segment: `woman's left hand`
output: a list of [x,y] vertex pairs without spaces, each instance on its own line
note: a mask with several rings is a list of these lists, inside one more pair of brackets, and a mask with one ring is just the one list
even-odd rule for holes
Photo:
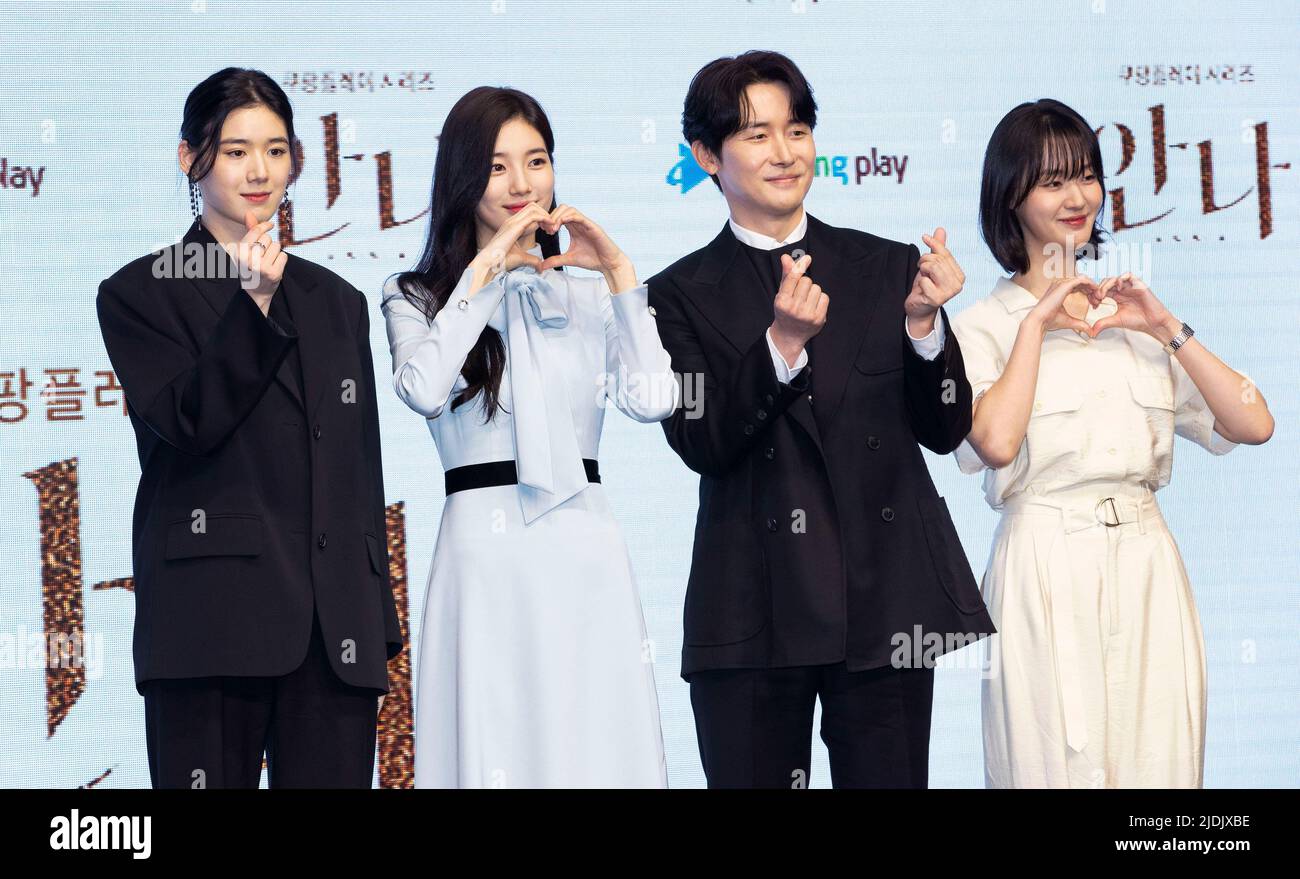
[[542,224],[548,233],[555,234],[563,226],[569,230],[569,247],[562,253],[542,260],[541,270],[567,265],[601,272],[607,275],[613,275],[627,266],[628,262],[622,251],[609,237],[603,229],[572,206],[560,205],[549,215],[549,221]]
[[[1141,279],[1129,272],[1121,276],[1106,278],[1090,295],[1090,304],[1096,309],[1104,299],[1109,298],[1115,302],[1117,310],[1114,314],[1101,318],[1091,325],[1090,334],[1094,339],[1104,330],[1115,327],[1145,332],[1165,345],[1177,333],[1181,326]],[[1170,330],[1172,324],[1177,326]]]

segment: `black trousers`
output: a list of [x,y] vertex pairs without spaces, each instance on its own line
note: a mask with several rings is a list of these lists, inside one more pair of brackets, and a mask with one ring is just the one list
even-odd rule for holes
[[371,788],[376,744],[377,700],[382,691],[351,686],[339,680],[329,664],[318,621],[313,612],[313,630],[304,662],[294,672],[278,677],[214,677],[183,679],[157,679],[144,682],[146,741],[153,788],[258,788],[265,753],[270,788]]
[[702,762],[710,788],[805,788],[809,784],[812,725],[816,699],[822,703],[821,737],[828,749],[834,788],[926,788],[928,783],[928,756],[933,685],[933,668],[899,669],[888,667],[850,673],[843,662],[831,665],[768,669],[703,670],[690,675],[690,692]]

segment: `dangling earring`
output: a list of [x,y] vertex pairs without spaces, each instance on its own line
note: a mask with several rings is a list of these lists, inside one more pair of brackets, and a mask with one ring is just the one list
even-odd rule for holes
[[289,204],[289,196],[287,187],[286,186],[280,205],[281,208],[286,208]]
[[193,217],[197,220],[201,215],[200,196],[198,188],[192,180],[189,184],[190,200]]

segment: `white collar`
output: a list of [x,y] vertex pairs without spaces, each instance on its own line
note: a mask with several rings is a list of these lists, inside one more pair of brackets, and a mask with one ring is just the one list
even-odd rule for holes
[[1000,277],[997,281],[991,295],[1004,305],[1005,309],[1010,313],[1023,309],[1032,308],[1038,301],[1037,297],[1023,287],[1006,277]]
[[[1039,301],[1032,293],[1007,277],[999,277],[991,294],[992,298],[997,299],[1009,313],[1032,309]],[[1107,299],[1095,308],[1090,305],[1083,320],[1089,323],[1117,312],[1117,306],[1113,300]]]
[[783,241],[779,241],[767,235],[743,227],[736,223],[733,219],[729,219],[729,225],[735,237],[743,243],[756,248],[766,250],[772,250],[800,240],[805,236],[808,223],[807,213],[801,209],[801,218],[799,223],[787,238]]

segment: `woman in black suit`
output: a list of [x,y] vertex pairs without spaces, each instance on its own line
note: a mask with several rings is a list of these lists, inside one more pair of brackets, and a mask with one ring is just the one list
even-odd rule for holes
[[387,691],[387,660],[401,651],[402,639],[388,577],[381,458],[365,296],[331,271],[282,251],[270,233],[279,204],[301,168],[290,105],[282,89],[261,71],[226,68],[199,84],[186,99],[178,156],[189,182],[195,221],[179,244],[133,261],[101,284],[96,306],[107,351],[126,394],[142,470],[133,516],[133,559],[136,607],[133,653],[137,688],[145,700],[149,767],[154,787],[257,787],[265,751],[271,787],[370,787],[373,774],[377,698]]

